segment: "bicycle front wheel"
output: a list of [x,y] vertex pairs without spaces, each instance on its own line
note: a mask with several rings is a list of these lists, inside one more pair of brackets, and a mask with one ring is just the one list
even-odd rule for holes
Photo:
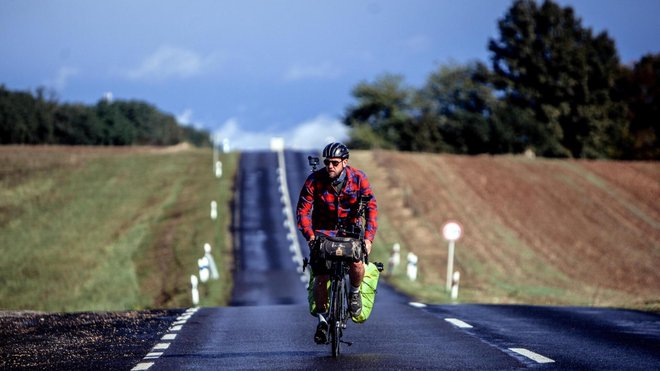
[[331,327],[330,332],[331,330],[332,346],[332,355],[334,358],[338,358],[340,354],[340,349],[341,329],[341,325],[340,321],[334,321]]

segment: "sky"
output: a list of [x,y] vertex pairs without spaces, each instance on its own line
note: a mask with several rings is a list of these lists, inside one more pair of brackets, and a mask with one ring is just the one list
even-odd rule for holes
[[[348,133],[341,120],[347,108],[354,102],[350,92],[360,82],[372,82],[386,73],[402,75],[409,86],[421,87],[428,76],[443,64],[481,61],[489,64],[488,39],[498,37],[497,23],[511,6],[510,0],[335,0],[331,1],[287,0],[184,1],[0,0],[0,84],[11,90],[32,90],[42,85],[55,92],[60,102],[94,104],[105,95],[121,101],[132,99],[145,101],[174,116],[183,124],[206,129],[219,139],[229,139],[232,149],[267,149],[272,136],[284,137],[287,148],[309,149],[320,148],[330,140],[346,140]],[[647,53],[660,53],[660,0],[557,0],[560,5],[573,7],[582,24],[597,33],[606,31],[615,42],[622,62],[630,65]]]

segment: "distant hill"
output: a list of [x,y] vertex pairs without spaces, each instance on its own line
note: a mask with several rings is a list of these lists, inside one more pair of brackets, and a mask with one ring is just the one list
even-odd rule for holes
[[457,242],[455,269],[461,272],[461,301],[611,306],[660,308],[660,174],[660,163],[603,161],[533,159],[520,156],[460,156],[404,153],[389,151],[355,153],[351,158],[354,165],[366,171],[375,189],[383,228],[377,238],[380,248],[390,250],[393,242],[401,242],[403,252],[412,251],[419,256],[420,282],[412,284],[404,276],[404,267],[399,268],[391,280],[407,291],[416,293],[429,300],[447,300],[443,292],[446,274],[447,244],[441,236],[441,227],[448,220],[457,220],[464,226],[464,238]]

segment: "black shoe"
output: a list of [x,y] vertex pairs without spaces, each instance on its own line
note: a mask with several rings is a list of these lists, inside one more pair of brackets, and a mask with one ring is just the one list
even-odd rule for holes
[[362,302],[360,292],[350,293],[349,308],[349,310],[352,317],[356,317],[360,315],[362,308]]
[[314,340],[316,344],[326,344],[327,342],[328,323],[324,320],[321,320],[317,326],[316,331],[314,336]]

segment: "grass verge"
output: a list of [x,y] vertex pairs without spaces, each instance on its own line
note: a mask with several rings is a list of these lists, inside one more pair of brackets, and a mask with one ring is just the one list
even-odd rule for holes
[[[0,151],[0,242],[3,254],[0,260],[0,308],[51,311],[89,311],[139,309],[161,307],[181,307],[190,305],[190,276],[197,273],[197,259],[203,255],[203,244],[209,242],[214,248],[213,253],[219,266],[230,263],[229,224],[229,204],[233,190],[229,189],[236,164],[236,154],[222,156],[225,174],[219,181],[212,175],[211,150],[134,148],[122,149],[59,147],[2,147]],[[230,289],[230,275],[223,271],[222,280],[202,286],[202,305],[221,305],[226,303]],[[211,199],[219,204],[219,219],[213,222],[209,216]]]

